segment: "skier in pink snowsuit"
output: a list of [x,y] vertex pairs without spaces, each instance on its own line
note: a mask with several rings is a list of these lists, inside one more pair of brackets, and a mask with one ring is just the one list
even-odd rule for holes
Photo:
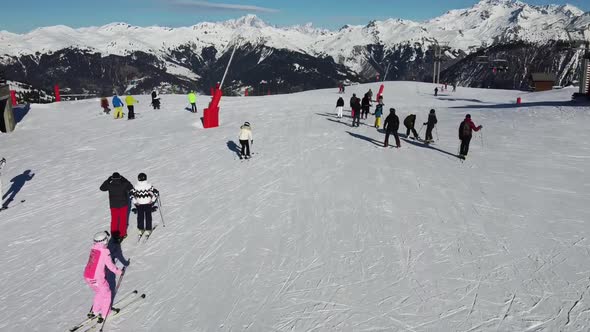
[[107,316],[111,308],[111,289],[105,277],[105,267],[117,275],[121,275],[122,273],[113,262],[109,249],[106,247],[110,236],[108,232],[104,231],[97,233],[94,237],[94,244],[91,250],[88,262],[84,271],[84,277],[86,282],[95,293],[93,305],[89,318],[96,314],[100,323]]

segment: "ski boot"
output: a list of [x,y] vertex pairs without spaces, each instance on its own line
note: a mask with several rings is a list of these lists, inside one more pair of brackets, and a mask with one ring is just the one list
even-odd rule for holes
[[98,314],[97,323],[100,324],[104,322],[104,319],[101,314]]

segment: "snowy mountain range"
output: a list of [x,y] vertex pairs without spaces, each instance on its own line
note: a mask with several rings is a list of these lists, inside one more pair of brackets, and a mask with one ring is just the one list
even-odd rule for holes
[[[568,40],[567,30],[572,30],[572,37],[590,39],[590,14],[570,5],[533,6],[519,1],[503,0],[483,0],[470,8],[450,11],[439,17],[423,22],[395,19],[371,22],[365,26],[345,26],[336,31],[315,28],[310,24],[300,26],[280,27],[270,25],[253,15],[218,23],[205,22],[189,27],[172,28],[160,27],[139,27],[121,23],[115,23],[103,26],[74,29],[66,26],[44,27],[21,35],[0,30],[0,64],[13,80],[31,81],[31,77],[18,77],[19,68],[25,73],[36,71],[25,63],[40,64],[44,56],[54,62],[75,56],[92,57],[104,67],[110,66],[93,57],[127,57],[129,67],[153,67],[158,69],[159,75],[154,81],[163,80],[172,85],[198,84],[203,78],[217,73],[210,69],[225,65],[216,63],[237,43],[248,56],[250,63],[255,56],[256,66],[282,53],[281,61],[272,64],[297,69],[303,74],[318,72],[329,79],[325,82],[330,84],[347,79],[363,81],[373,79],[376,74],[387,75],[385,66],[394,63],[389,79],[404,78],[424,79],[429,47],[436,44],[449,47],[445,54],[447,60],[458,60],[482,47],[517,41],[544,43],[554,40]],[[139,68],[136,74],[123,73],[126,81],[144,80],[155,71],[149,68]],[[59,80],[59,73],[70,72],[72,65],[52,66],[49,71]],[[251,86],[255,83],[234,75],[231,79],[237,88]],[[333,63],[327,72],[319,68],[313,59],[327,59]],[[290,82],[293,74],[287,70],[277,81]],[[399,71],[403,71],[409,65],[412,75],[400,75]],[[400,50],[405,55],[392,60],[391,55]],[[304,60],[305,66],[292,59],[295,54]],[[137,64],[138,58],[146,58],[141,65]],[[122,83],[107,79],[113,86]],[[208,81],[215,81],[220,78],[211,77]],[[418,64],[407,64],[416,60]]]

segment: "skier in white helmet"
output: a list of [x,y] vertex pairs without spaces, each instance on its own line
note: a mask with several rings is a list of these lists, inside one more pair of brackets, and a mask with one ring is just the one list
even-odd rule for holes
[[251,155],[250,152],[250,147],[251,143],[253,146],[253,141],[252,130],[249,122],[245,122],[240,128],[239,141],[241,145],[241,150],[240,159],[244,158],[249,159]]
[[101,323],[107,316],[111,309],[111,289],[105,277],[105,268],[107,268],[112,272],[119,276],[123,273],[113,262],[110,251],[107,246],[111,235],[107,231],[103,231],[95,234],[94,241],[86,267],[84,271],[84,277],[86,282],[95,293],[92,309],[88,314],[89,319],[98,316],[98,323]]

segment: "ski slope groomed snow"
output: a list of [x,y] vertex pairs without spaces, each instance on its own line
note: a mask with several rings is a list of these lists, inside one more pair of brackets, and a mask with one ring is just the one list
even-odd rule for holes
[[[9,160],[2,172],[5,193],[16,182],[18,191],[7,210],[0,212],[0,331],[64,331],[85,318],[94,297],[82,276],[95,233],[109,228],[108,194],[98,191],[102,182],[116,170],[133,182],[142,171],[161,193],[165,228],[158,213],[153,215],[158,226],[148,242],[138,244],[135,215],[130,214],[129,237],[123,242],[120,255],[132,260],[120,288],[119,296],[136,289],[147,298],[108,320],[104,331],[587,331],[590,327],[590,130],[590,107],[568,103],[573,89],[537,93],[459,88],[456,93],[444,92],[435,99],[430,83],[398,82],[385,84],[385,108],[395,107],[402,120],[410,111],[418,116],[418,130],[432,107],[437,111],[439,123],[432,148],[403,138],[401,149],[380,147],[384,135],[371,126],[373,115],[358,128],[350,128],[349,111],[341,122],[334,115],[338,89],[265,97],[227,97],[222,100],[219,128],[203,130],[198,117],[209,98],[203,96],[198,99],[199,115],[186,111],[186,95],[163,95],[161,111],[149,110],[149,96],[140,96],[135,121],[117,120],[101,113],[98,99],[32,106],[12,134],[0,135],[0,154]],[[473,138],[467,161],[456,159],[458,125],[467,113],[485,129]],[[240,162],[235,151],[239,127],[245,120],[252,123],[254,138],[253,159]],[[378,91],[378,83],[347,88],[346,105],[353,92]],[[515,107],[516,97],[524,98],[521,107]]]

